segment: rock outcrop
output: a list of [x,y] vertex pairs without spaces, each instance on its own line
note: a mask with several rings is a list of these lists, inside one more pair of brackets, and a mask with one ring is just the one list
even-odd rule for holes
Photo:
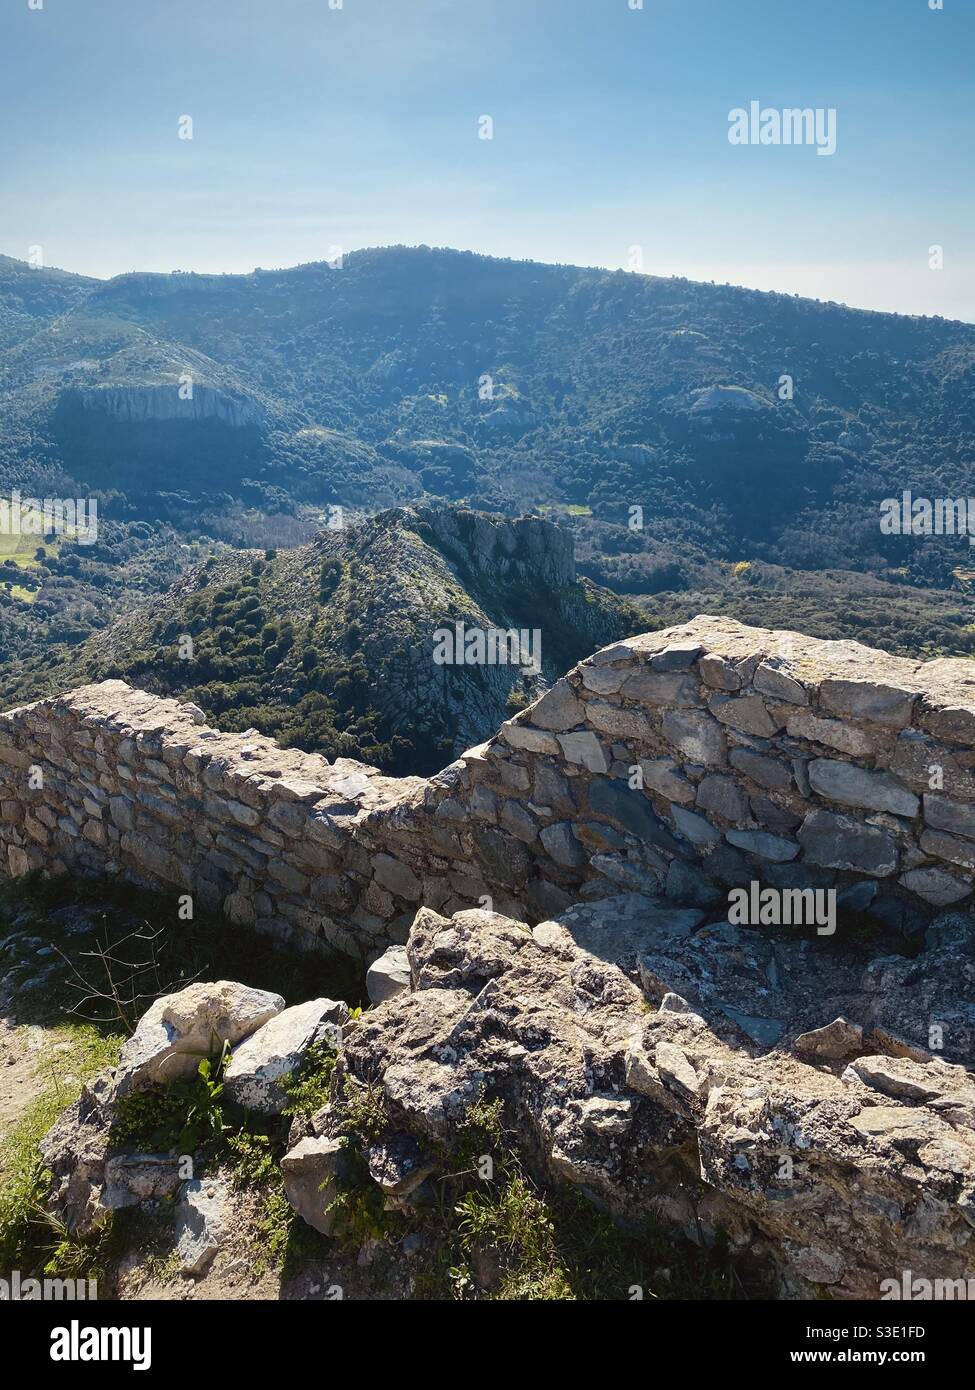
[[[536,928],[477,909],[447,919],[422,908],[409,939],[412,989],[375,1008],[346,1039],[335,1086],[359,1084],[382,1096],[395,1134],[447,1145],[472,1105],[482,1098],[503,1100],[508,1121],[543,1176],[569,1182],[628,1222],[660,1219],[695,1241],[725,1232],[735,1248],[761,1255],[776,1270],[784,1295],[879,1298],[881,1282],[906,1268],[943,1278],[968,1278],[975,1263],[975,1074],[950,1058],[971,1062],[975,1020],[975,917],[943,918],[918,958],[871,959],[863,947],[798,941],[781,932],[742,930],[633,894],[578,907]],[[940,1056],[906,1041],[933,1026],[938,1019]]]

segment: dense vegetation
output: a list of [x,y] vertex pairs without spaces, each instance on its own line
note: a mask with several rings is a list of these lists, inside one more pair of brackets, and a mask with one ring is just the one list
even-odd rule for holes
[[225,550],[182,578],[166,596],[139,606],[77,647],[54,650],[8,665],[6,693],[10,702],[95,680],[118,677],[156,693],[177,695],[200,704],[211,722],[228,731],[258,730],[283,744],[334,757],[353,757],[398,774],[436,772],[467,746],[479,741],[532,695],[538,680],[516,667],[439,666],[432,662],[434,630],[455,623],[541,631],[542,671],[551,681],[591,650],[635,630],[642,621],[631,604],[590,583],[525,583],[519,574],[502,575],[457,555],[422,516],[438,517],[438,510],[395,509],[288,551]]
[[[968,496],[975,453],[975,327],[674,279],[500,260],[444,250],[391,248],[350,254],[339,269],[321,263],[248,275],[127,275],[102,283],[0,259],[0,490],[28,495],[97,497],[102,528],[96,547],[65,541],[39,559],[0,540],[0,682],[6,697],[35,686],[32,674],[126,611],[150,603],[183,572],[224,548],[284,549],[310,540],[336,505],[350,516],[431,497],[512,514],[533,510],[574,529],[583,574],[637,600],[649,627],[705,610],[926,655],[974,650],[971,550],[964,538],[881,535],[880,502],[905,490],[928,498]],[[369,709],[319,661],[299,723],[321,724],[332,700],[360,750],[390,748],[391,731],[361,724]],[[236,653],[231,674],[224,636],[203,687],[238,683],[266,668],[261,650]],[[363,611],[348,616],[368,631],[378,596],[362,588]],[[252,723],[268,725],[257,690]]]

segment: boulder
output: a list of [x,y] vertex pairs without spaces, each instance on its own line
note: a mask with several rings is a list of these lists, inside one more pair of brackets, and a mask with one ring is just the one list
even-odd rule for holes
[[195,983],[178,992],[161,997],[144,1014],[131,1038],[123,1046],[116,1074],[116,1091],[119,1096],[156,1084],[166,1083],[195,1074],[202,1058],[220,1052],[225,1042],[232,1047],[254,1032],[285,1007],[282,996],[228,981]]
[[369,999],[373,1005],[378,1005],[399,994],[410,989],[410,973],[408,957],[404,946],[392,945],[369,966],[366,977],[366,986]]
[[323,1234],[330,1235],[335,1221],[335,1213],[331,1208],[339,1192],[341,1182],[347,1171],[348,1160],[342,1140],[335,1138],[310,1136],[301,1140],[285,1154],[281,1161],[284,1190],[288,1201],[306,1223]]
[[345,1002],[319,998],[285,1009],[268,1021],[236,1048],[223,1076],[224,1090],[227,1098],[246,1109],[265,1114],[281,1114],[288,1100],[285,1084],[298,1072],[309,1048],[317,1042],[328,1041],[337,1048],[341,1039],[341,1025],[349,1018],[349,1009]]

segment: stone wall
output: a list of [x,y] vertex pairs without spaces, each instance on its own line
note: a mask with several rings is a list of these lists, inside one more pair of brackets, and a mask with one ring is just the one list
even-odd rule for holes
[[731,886],[837,887],[843,904],[897,927],[918,927],[934,908],[969,902],[975,876],[975,665],[969,660],[909,661],[846,642],[826,642],[704,617],[599,651],[483,744],[431,779],[389,779],[363,764],[282,750],[261,736],[223,734],[206,727],[199,709],[109,681],[0,715],[0,803],[3,869],[14,876],[30,870],[104,872],[191,895],[231,916],[310,945],[320,941],[367,959],[406,937],[419,904],[448,915],[479,904],[532,923],[621,887],[655,891],[699,907],[719,907]]

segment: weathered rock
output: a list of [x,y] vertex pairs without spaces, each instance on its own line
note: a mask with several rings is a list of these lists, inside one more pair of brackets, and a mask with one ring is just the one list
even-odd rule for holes
[[707,713],[695,711],[668,711],[663,715],[662,727],[663,735],[686,758],[693,763],[709,767],[723,765],[726,759],[726,739],[718,723]]
[[190,1276],[197,1276],[205,1272],[226,1238],[229,1224],[228,1194],[222,1181],[216,1177],[184,1182],[173,1216],[175,1251],[181,1273]]
[[793,860],[799,852],[799,845],[791,841],[767,832],[732,829],[726,832],[726,839],[733,845],[749,853],[774,862],[787,862]]
[[[719,1225],[738,1243],[771,1260],[792,1297],[828,1284],[841,1296],[875,1298],[888,1269],[935,1267],[961,1278],[975,1247],[970,1213],[975,1167],[970,1167],[973,1075],[962,1066],[859,1057],[864,1028],[890,1036],[954,1009],[948,978],[960,978],[950,962],[969,940],[959,929],[926,956],[887,964],[880,989],[863,993],[859,955],[839,941],[814,954],[788,934],[667,920],[649,899],[632,896],[577,907],[532,933],[493,914],[466,912],[449,921],[421,913],[408,948],[421,989],[387,1003],[381,1015],[367,1015],[348,1041],[334,1085],[379,1084],[405,1143],[447,1142],[479,1095],[498,1097],[516,1120],[523,1149],[541,1175],[578,1184],[631,1222],[669,1209],[660,1196],[682,1185],[706,1231]],[[635,960],[644,989],[663,1006],[649,1015],[629,975]],[[952,1048],[968,1049],[970,1030],[947,1028]],[[924,1223],[903,1218],[931,1202],[938,1218]],[[785,1032],[796,1040],[791,1051],[774,1047]],[[833,1065],[857,1057],[842,1079]],[[975,1023],[975,978],[966,988]],[[791,1160],[793,1178],[782,1179],[784,1156]]]
[[797,833],[797,837],[804,850],[805,861],[820,866],[856,871],[880,877],[893,874],[898,866],[898,853],[895,840],[888,832],[863,825],[851,817],[818,810],[808,815]]
[[718,775],[708,775],[699,783],[696,799],[696,807],[733,822],[748,818],[749,812],[748,802],[743,792],[735,782],[729,777]]
[[145,1153],[121,1153],[107,1157],[104,1166],[104,1184],[100,1197],[100,1204],[107,1212],[134,1206],[146,1201],[174,1195],[180,1185],[180,1156],[174,1153],[159,1154]]
[[863,1049],[863,1029],[859,1024],[851,1023],[843,1018],[838,1018],[829,1024],[800,1034],[795,1040],[794,1046],[800,1053],[825,1060],[840,1060],[856,1055]]
[[972,881],[965,881],[936,868],[913,869],[901,875],[899,882],[913,893],[934,906],[948,906],[969,897],[973,891]]
[[608,772],[608,764],[599,738],[591,731],[559,735],[558,740],[567,763],[582,765],[590,772],[599,774]]
[[722,723],[740,732],[770,739],[780,726],[771,716],[765,701],[758,695],[750,694],[737,696],[725,695],[713,696],[708,703],[708,708],[712,715]]
[[436,1159],[421,1147],[411,1135],[393,1132],[382,1139],[369,1145],[366,1155],[370,1175],[386,1195],[406,1199],[417,1190],[427,1178],[436,1171]]
[[226,981],[196,983],[156,1001],[142,1017],[134,1034],[123,1047],[116,1074],[116,1088],[119,1096],[144,1087],[194,1075],[202,1057],[219,1053],[225,1043],[233,1046],[254,1032],[284,1008],[284,1000],[278,995]]
[[561,679],[526,712],[526,718],[539,729],[560,733],[566,732],[584,720],[586,710],[567,680]]
[[867,771],[845,762],[818,759],[811,762],[808,767],[811,789],[822,796],[845,805],[890,813],[911,819],[918,813],[919,799],[903,787],[888,773]]
[[405,947],[396,945],[390,947],[371,964],[366,974],[366,987],[371,1004],[377,1005],[410,989],[410,968]]
[[280,1114],[289,1100],[286,1085],[298,1072],[310,1047],[319,1042],[326,1042],[337,1048],[341,1039],[341,1027],[349,1017],[349,1009],[345,1002],[319,998],[283,1010],[252,1034],[235,1049],[223,1075],[224,1090],[230,1100],[246,1109],[265,1114]]
[[284,1191],[288,1201],[306,1223],[327,1236],[334,1227],[336,1216],[333,1206],[348,1168],[348,1160],[341,1140],[334,1138],[306,1137],[285,1154],[281,1161]]

